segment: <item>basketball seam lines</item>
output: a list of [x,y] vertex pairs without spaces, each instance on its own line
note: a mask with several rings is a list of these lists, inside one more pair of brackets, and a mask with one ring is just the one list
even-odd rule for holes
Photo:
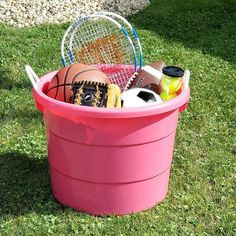
[[95,69],[88,69],[80,72],[76,74],[73,78],[71,83],[73,84],[76,77],[81,74],[89,71],[94,70],[98,71],[100,70],[93,68]]
[[[64,79],[64,84],[65,84],[67,77],[68,74],[70,69],[71,69],[71,68],[73,64],[72,63],[66,72]],[[65,90],[65,86],[64,88],[64,102],[66,102],[66,97]]]
[[64,86],[64,100],[66,103],[66,94],[65,87],[67,86],[71,86],[73,84],[76,77],[81,74],[92,70],[101,71],[95,68],[93,69],[88,69],[80,72],[76,74],[73,78],[71,83],[67,84],[65,83],[70,69],[71,69],[72,64],[73,65],[72,63],[66,72],[64,79],[64,83],[63,84],[59,84],[59,79],[58,74],[56,74],[57,84],[57,85],[50,88],[47,92],[47,94],[48,94],[50,90],[57,88],[56,94],[54,99],[56,99],[58,94],[59,87]]
[[56,94],[54,99],[58,98],[57,97],[58,91],[59,82],[59,78],[57,74],[56,73],[57,85],[57,89]]
[[47,93],[53,89],[57,88],[58,87],[67,86],[71,86],[73,84],[71,83],[69,84],[60,84],[56,86],[54,86],[49,89],[48,89]]

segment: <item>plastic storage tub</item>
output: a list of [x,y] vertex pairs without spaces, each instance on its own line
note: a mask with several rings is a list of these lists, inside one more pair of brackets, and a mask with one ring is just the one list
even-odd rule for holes
[[178,97],[160,105],[153,105],[148,107],[115,109],[95,108],[75,105],[58,101],[47,96],[43,92],[57,71],[44,75],[38,83],[39,90],[33,90],[33,94],[37,107],[43,114],[47,133],[48,147],[48,157],[50,169],[52,191],[56,199],[61,203],[74,209],[96,215],[105,215],[109,214],[120,215],[138,212],[151,207],[163,200],[167,196],[169,177],[179,113],[186,108],[190,95],[190,90],[183,91]]

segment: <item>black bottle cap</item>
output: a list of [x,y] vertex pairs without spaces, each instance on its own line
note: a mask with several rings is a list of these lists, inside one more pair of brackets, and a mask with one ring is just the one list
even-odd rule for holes
[[178,67],[174,66],[165,66],[167,67],[163,67],[162,70],[163,74],[164,74],[171,77],[182,77],[184,74],[184,70]]

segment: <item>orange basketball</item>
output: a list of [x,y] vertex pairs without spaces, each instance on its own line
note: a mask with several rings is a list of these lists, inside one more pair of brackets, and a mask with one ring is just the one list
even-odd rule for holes
[[99,82],[106,83],[110,83],[110,82],[107,76],[97,68],[82,64],[76,63],[67,66],[59,70],[55,76],[52,79],[49,85],[46,93],[48,96],[58,100],[61,101],[69,102],[71,87],[73,83],[78,81],[79,80],[86,80]]

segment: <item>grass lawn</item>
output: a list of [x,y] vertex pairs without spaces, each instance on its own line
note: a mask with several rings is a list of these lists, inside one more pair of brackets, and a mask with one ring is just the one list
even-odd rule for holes
[[86,214],[77,212],[61,205],[55,201],[50,189],[50,177],[48,169],[45,132],[41,113],[36,110],[31,92],[31,85],[24,71],[24,64],[30,64],[39,75],[60,68],[60,43],[62,35],[68,24],[60,25],[47,25],[21,29],[0,25],[0,213],[0,235],[155,235],[236,235],[236,138],[235,133],[236,129],[236,46],[235,42],[236,22],[236,10],[233,0],[197,0],[193,1],[175,0],[156,0],[145,10],[129,18],[138,30],[142,41],[146,64],[161,59],[170,65],[178,65],[184,68],[189,68],[192,75],[190,83],[192,97],[187,111],[181,114],[177,134],[168,195],[165,201],[151,209],[144,212],[122,217],[96,217]]

